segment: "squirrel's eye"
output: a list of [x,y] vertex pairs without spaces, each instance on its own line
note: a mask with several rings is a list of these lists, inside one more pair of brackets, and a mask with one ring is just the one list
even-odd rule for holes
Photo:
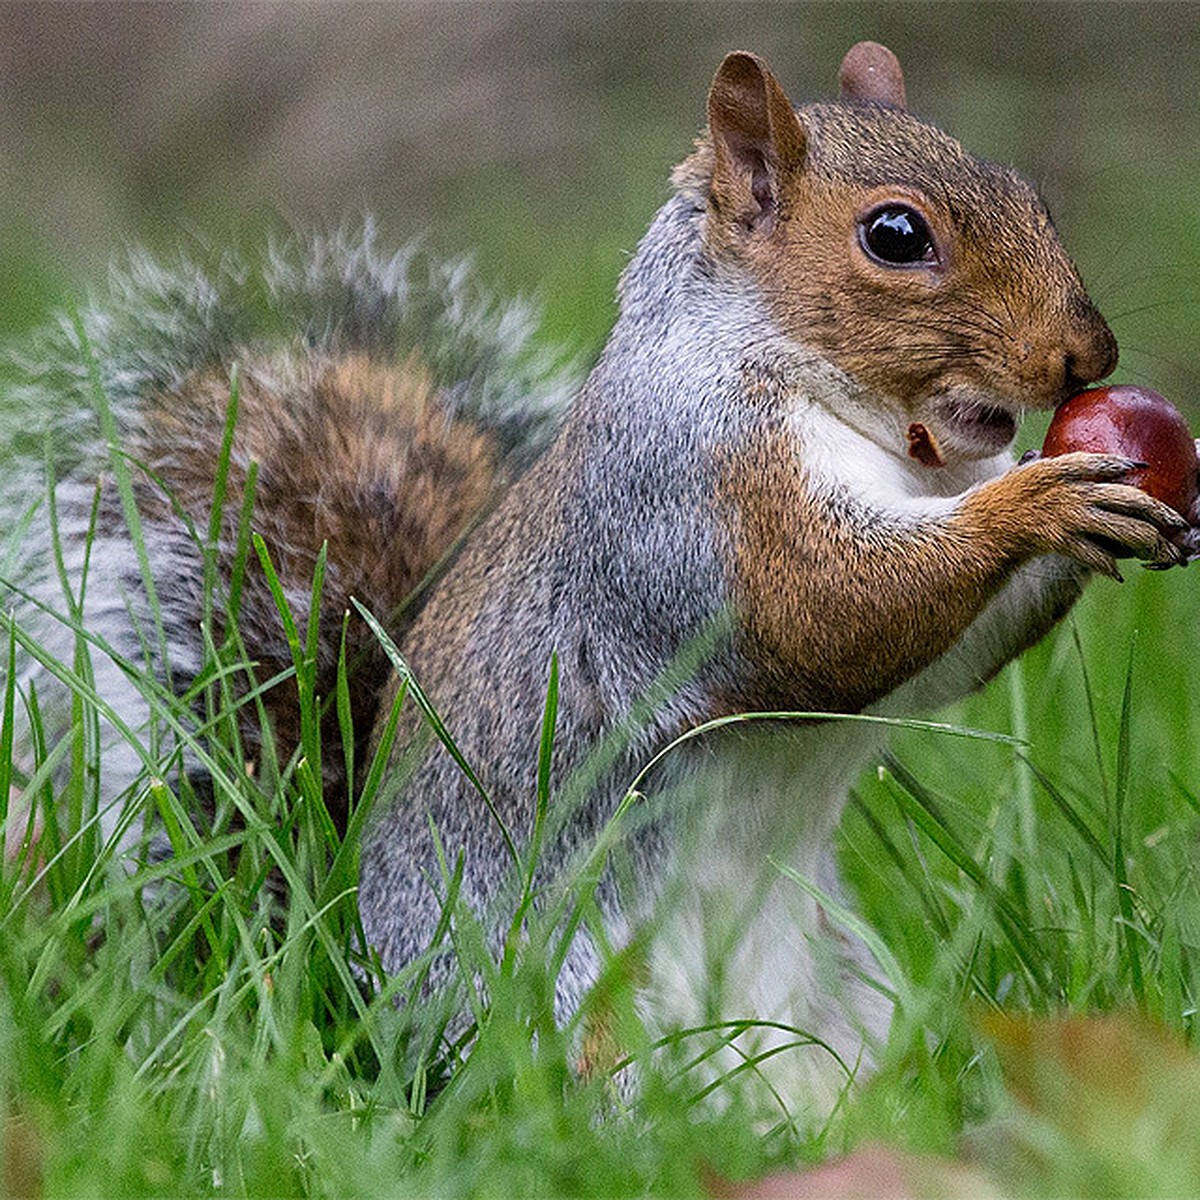
[[903,266],[932,263],[938,261],[932,234],[924,218],[911,207],[892,204],[873,210],[859,224],[860,242],[870,257],[883,264]]

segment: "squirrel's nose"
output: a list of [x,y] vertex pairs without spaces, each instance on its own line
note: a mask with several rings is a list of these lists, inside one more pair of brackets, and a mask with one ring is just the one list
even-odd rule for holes
[[1085,319],[1074,336],[1062,350],[1062,391],[1064,399],[1085,387],[1106,377],[1115,369],[1118,357],[1118,347],[1115,337],[1099,312],[1089,302]]

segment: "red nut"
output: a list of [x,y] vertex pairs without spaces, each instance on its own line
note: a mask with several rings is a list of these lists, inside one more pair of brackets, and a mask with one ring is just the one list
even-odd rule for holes
[[1055,411],[1041,451],[1046,458],[1076,451],[1121,455],[1147,465],[1130,473],[1127,481],[1187,516],[1197,498],[1199,463],[1194,439],[1181,413],[1161,395],[1149,389],[1126,385],[1094,388],[1077,393]]

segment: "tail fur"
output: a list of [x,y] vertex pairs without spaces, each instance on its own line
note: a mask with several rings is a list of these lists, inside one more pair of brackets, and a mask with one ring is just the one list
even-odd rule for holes
[[[267,575],[245,543],[248,530],[260,534],[298,629],[308,624],[315,566],[326,548],[315,687],[319,696],[333,696],[346,611],[346,652],[355,735],[369,736],[387,667],[377,642],[349,604],[352,596],[399,634],[418,606],[420,589],[504,488],[550,438],[574,383],[574,371],[536,342],[534,313],[523,303],[499,303],[480,290],[463,264],[439,264],[412,247],[387,256],[368,221],[358,231],[286,240],[256,262],[227,257],[210,271],[185,258],[168,268],[140,254],[111,278],[109,296],[52,329],[20,362],[20,377],[0,406],[0,440],[11,462],[0,485],[0,601],[50,657],[69,662],[81,626],[100,639],[95,688],[131,729],[150,720],[144,697],[131,683],[131,663],[147,667],[179,694],[193,685],[206,660],[205,645],[237,636],[253,669],[239,691],[271,683],[262,697],[281,762],[300,742],[292,654]],[[344,809],[347,782],[335,715],[322,761],[327,802],[336,818]],[[134,784],[145,762],[124,743],[104,756],[107,795]],[[37,679],[43,709],[55,682],[26,654],[17,673],[23,691]],[[247,719],[241,731],[249,760],[262,750],[259,722]],[[60,736],[70,710],[60,697]]]

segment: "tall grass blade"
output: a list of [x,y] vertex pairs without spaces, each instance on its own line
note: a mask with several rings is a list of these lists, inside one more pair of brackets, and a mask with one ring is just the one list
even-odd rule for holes
[[352,791],[355,778],[355,737],[349,681],[350,668],[347,659],[347,638],[350,616],[348,609],[343,615],[340,633],[335,681],[335,710],[343,759],[343,770],[348,795]]
[[1038,767],[1029,756],[1018,751],[1018,756],[1052,801],[1055,806],[1083,841],[1093,856],[1107,867],[1110,862],[1110,855],[1100,840],[1088,825],[1082,816],[1049,776]]
[[494,801],[455,743],[440,716],[412,672],[407,662],[390,636],[371,612],[352,596],[352,602],[379,641],[387,657],[400,677],[407,685],[407,689],[436,736],[484,802],[499,830],[513,867],[519,870],[521,863],[515,842]]
[[898,1004],[902,1010],[912,1014],[918,1011],[914,993],[896,957],[877,932],[860,917],[816,884],[785,863],[773,861],[772,865],[785,877],[797,885],[819,904],[824,913],[837,925],[864,944],[878,963],[890,986],[890,990],[871,978],[865,981]]
[[1071,621],[1072,638],[1079,662],[1083,683],[1083,689],[1088,711],[1089,725],[1098,776],[1100,780],[1105,811],[1109,812],[1110,798],[1108,776],[1102,746],[1102,739],[1096,710],[1094,694],[1087,663],[1087,657],[1085,653],[1077,622]]
[[1132,709],[1132,688],[1136,637],[1131,642],[1123,690],[1117,750],[1116,778],[1113,796],[1114,806],[1114,839],[1112,863],[1118,904],[1121,917],[1120,926],[1132,991],[1139,1007],[1145,1008],[1146,994],[1132,889],[1129,883],[1126,865],[1124,814],[1131,768],[1130,728]]
[[1051,986],[1042,954],[1027,931],[1027,921],[1008,896],[990,879],[939,814],[937,805],[924,787],[894,757],[887,755],[885,759],[889,776],[893,784],[892,792],[902,813],[909,818],[958,869],[972,881],[991,903],[1003,930],[1022,965],[1041,991]]
[[12,775],[16,714],[16,642],[14,629],[9,628],[8,645],[4,675],[4,690],[3,705],[0,711],[0,866],[8,861],[8,838],[14,831],[9,828],[10,799],[12,795]]
[[551,655],[545,703],[539,745],[535,815],[526,871],[526,893],[532,886],[532,882],[541,847],[546,815],[549,805],[553,748],[558,707],[558,654],[554,651]]
[[241,603],[246,565],[249,561],[252,536],[251,531],[259,467],[258,461],[252,461],[248,466],[244,494],[238,520],[237,541],[228,587],[227,613],[227,632],[235,635],[241,609]]

